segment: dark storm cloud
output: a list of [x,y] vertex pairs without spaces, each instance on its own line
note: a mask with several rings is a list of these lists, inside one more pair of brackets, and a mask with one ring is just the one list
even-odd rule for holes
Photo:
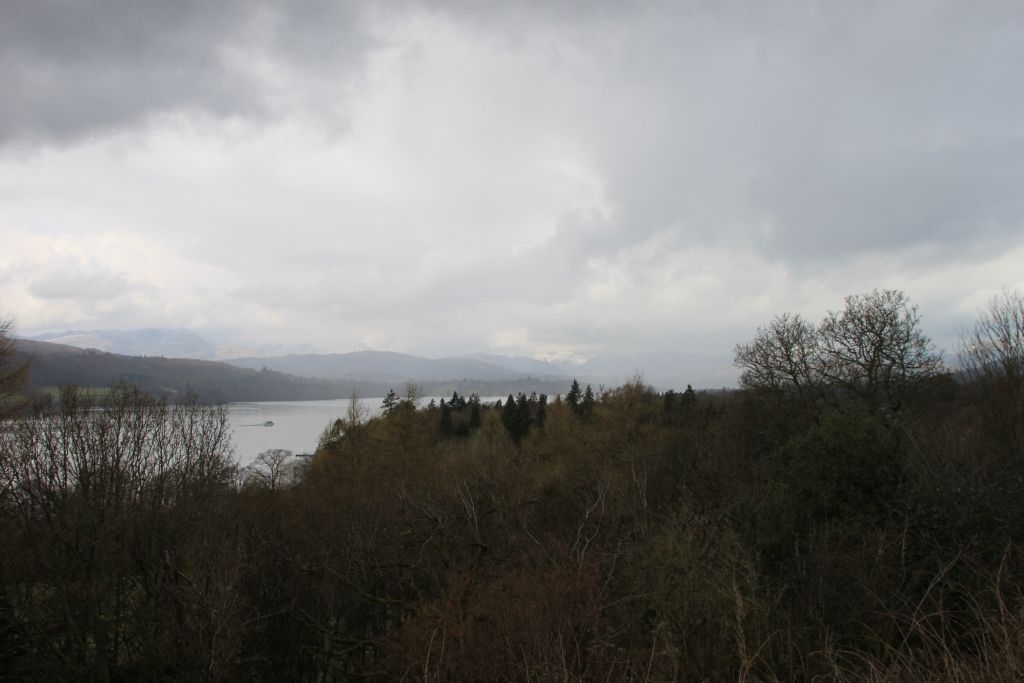
[[633,25],[628,45],[602,72],[622,76],[610,88],[611,126],[603,135],[609,200],[620,209],[615,217],[624,245],[643,235],[671,228],[695,244],[754,244],[767,256],[797,265],[834,260],[838,256],[892,250],[923,244],[937,245],[959,255],[966,235],[991,251],[1019,232],[1024,212],[1024,194],[1018,190],[1024,165],[1024,95],[1015,66],[1024,62],[1024,14],[1007,3],[856,3],[846,4],[795,3],[763,5],[716,3],[714,9]]
[[13,140],[70,142],[90,134],[110,132],[138,124],[154,114],[179,111],[204,113],[218,117],[237,116],[261,119],[282,106],[250,70],[264,57],[300,70],[315,70],[321,64],[331,64],[340,83],[370,43],[360,32],[356,8],[349,4],[310,0],[260,3],[241,0],[177,0],[173,1],[93,0],[66,2],[55,0],[13,0],[0,6],[0,80],[4,85],[0,115],[0,142]]

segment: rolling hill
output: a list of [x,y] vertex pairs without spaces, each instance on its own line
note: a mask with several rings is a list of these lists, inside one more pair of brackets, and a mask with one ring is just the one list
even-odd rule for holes
[[268,368],[263,362],[258,369],[235,366],[227,363],[190,359],[122,355],[35,340],[18,339],[16,361],[29,360],[29,389],[40,391],[71,384],[89,388],[106,388],[117,382],[130,382],[153,394],[166,396],[172,400],[194,391],[203,403],[224,403],[242,401],[316,400],[346,398],[354,392],[363,397],[382,397],[390,389],[403,390],[407,380],[414,380],[419,386],[421,395],[449,395],[453,390],[464,394],[474,392],[487,396],[533,391],[555,393],[567,391],[568,383],[564,378],[548,378],[540,379],[504,374],[491,370],[469,377],[456,375],[444,377],[444,370],[470,367],[457,364],[439,364],[431,375],[417,375],[417,363],[399,362],[388,372],[386,354],[357,377],[319,377],[299,376]]
[[561,379],[568,375],[558,366],[531,359],[533,365],[525,366],[521,362],[505,363],[505,357],[481,354],[475,356],[432,359],[401,353],[378,351],[359,351],[348,353],[322,354],[296,354],[272,357],[253,357],[230,359],[224,361],[236,366],[253,369],[265,367],[300,376],[333,379],[366,380],[390,382],[401,381],[411,378],[422,382],[435,381],[465,380],[491,382],[500,380],[543,379]]

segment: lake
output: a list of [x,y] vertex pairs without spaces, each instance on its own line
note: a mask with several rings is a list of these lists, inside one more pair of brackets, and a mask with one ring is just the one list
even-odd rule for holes
[[[232,430],[236,456],[242,466],[251,463],[259,453],[271,449],[285,449],[297,454],[314,452],[324,429],[335,420],[346,415],[351,399],[335,399],[333,400],[259,402],[240,402],[227,404],[228,420]],[[367,398],[358,400],[368,417],[380,414],[382,398]],[[502,397],[488,397],[480,399],[485,403],[492,403]],[[419,401],[420,406],[428,404],[432,397],[424,398]],[[273,426],[262,426],[268,421],[273,422]],[[433,397],[438,402],[440,397]]]
[[[336,399],[334,400],[258,402],[231,403],[227,405],[228,419],[232,429],[236,455],[242,465],[250,463],[260,452],[270,449],[285,449],[297,454],[315,452],[322,431],[333,421],[346,415],[351,399]],[[367,416],[379,414],[381,407],[381,398],[358,399]],[[273,422],[273,426],[263,426],[268,421]]]

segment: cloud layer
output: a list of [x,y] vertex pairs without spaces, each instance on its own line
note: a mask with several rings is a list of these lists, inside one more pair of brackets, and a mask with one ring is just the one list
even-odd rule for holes
[[1024,285],[1024,96],[1016,70],[1024,60],[1024,12],[1016,2],[747,3],[743,2],[530,3],[104,2],[14,2],[0,9],[0,188],[0,306],[15,315],[22,330],[150,326],[188,327],[227,341],[306,343],[344,351],[365,346],[438,355],[482,350],[563,358],[647,350],[726,351],[777,312],[794,311],[818,318],[847,294],[877,287],[902,287],[922,306],[926,328],[946,347],[993,290]]

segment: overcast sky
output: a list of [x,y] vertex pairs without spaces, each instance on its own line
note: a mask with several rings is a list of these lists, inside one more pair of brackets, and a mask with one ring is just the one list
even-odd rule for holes
[[0,6],[0,302],[23,334],[69,329],[188,327],[219,343],[312,344],[327,350],[381,349],[440,355],[481,351],[563,358],[646,350],[725,351],[784,310],[819,319],[849,294],[885,287],[903,288],[920,307],[925,330],[947,349],[995,291],[1024,286],[1024,8],[1018,0],[583,2],[437,2],[6,0]]

